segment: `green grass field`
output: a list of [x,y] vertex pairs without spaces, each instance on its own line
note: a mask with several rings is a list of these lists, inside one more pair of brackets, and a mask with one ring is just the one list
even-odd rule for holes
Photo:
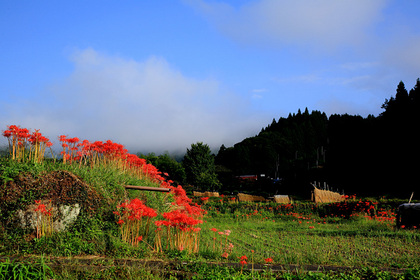
[[[402,268],[412,268],[420,263],[420,230],[406,230],[396,229],[393,222],[384,222],[373,219],[366,219],[362,213],[349,219],[331,218],[323,218],[314,214],[294,215],[268,213],[263,210],[261,214],[254,210],[250,215],[243,217],[244,213],[237,211],[231,214],[210,213],[211,217],[203,227],[207,233],[203,237],[204,249],[208,250],[212,249],[212,234],[208,234],[211,228],[223,230],[229,229],[231,233],[227,238],[234,246],[233,254],[229,258],[232,262],[240,255],[253,256],[255,262],[264,263],[264,259],[271,258],[277,263],[287,265],[287,264],[356,267],[374,267],[379,269]],[[215,235],[220,250],[220,241],[226,237]],[[261,205],[255,204],[255,208],[261,207]]]
[[[235,279],[420,279],[420,229],[396,229],[395,224],[396,206],[404,201],[384,199],[354,199],[339,203],[319,204],[298,201],[292,204],[260,203],[230,203],[228,198],[211,199],[201,207],[208,212],[200,218],[204,223],[196,225],[197,239],[190,238],[188,242],[196,242],[197,252],[190,252],[182,247],[171,247],[175,241],[164,234],[160,240],[162,246],[157,250],[157,228],[152,219],[148,235],[135,245],[123,241],[115,212],[119,203],[124,200],[139,197],[158,212],[154,220],[162,219],[162,214],[170,210],[173,199],[162,193],[124,190],[123,185],[141,185],[160,186],[155,182],[132,177],[111,166],[92,169],[81,165],[47,162],[40,164],[18,163],[2,158],[0,171],[3,197],[0,215],[1,220],[0,235],[0,279]],[[47,236],[36,237],[32,228],[21,228],[10,222],[14,212],[30,205],[45,195],[37,184],[22,189],[10,182],[39,182],[35,179],[58,170],[66,170],[75,174],[100,194],[103,199],[95,211],[82,211],[75,222],[62,232],[54,232]],[[176,238],[189,238],[189,234],[183,235],[179,231]],[[202,203],[201,199],[195,198],[192,203]]]

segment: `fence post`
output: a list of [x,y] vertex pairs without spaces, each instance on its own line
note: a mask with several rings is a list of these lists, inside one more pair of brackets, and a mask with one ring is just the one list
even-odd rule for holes
[[169,192],[170,190],[170,188],[153,187],[143,186],[138,186],[126,185],[125,188],[127,189],[144,190],[148,191],[165,192]]

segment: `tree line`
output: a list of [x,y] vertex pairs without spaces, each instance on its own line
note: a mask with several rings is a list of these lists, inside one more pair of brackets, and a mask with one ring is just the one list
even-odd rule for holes
[[[400,197],[408,197],[418,186],[417,174],[420,166],[419,162],[420,150],[417,132],[420,122],[420,82],[418,78],[415,85],[409,92],[402,81],[398,84],[395,95],[386,100],[382,106],[383,112],[377,117],[370,115],[364,118],[358,115],[336,114],[327,117],[325,113],[318,111],[299,110],[285,118],[274,119],[255,136],[247,138],[231,147],[221,146],[217,154],[213,155],[208,145],[201,143],[192,144],[181,161],[177,161],[167,154],[159,156],[151,154],[143,156],[162,171],[171,174],[171,179],[180,184],[193,186],[201,190],[216,190],[227,193],[245,192],[269,195],[278,194],[286,194],[307,197],[312,189],[311,181],[325,182],[331,189],[348,194],[367,195],[371,196],[390,195]],[[252,177],[244,177],[244,175],[257,175]]]

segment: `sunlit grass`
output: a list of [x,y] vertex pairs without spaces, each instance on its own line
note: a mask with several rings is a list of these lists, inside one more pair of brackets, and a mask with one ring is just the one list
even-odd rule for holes
[[229,260],[235,260],[238,256],[245,255],[250,256],[253,249],[255,262],[264,263],[264,259],[271,257],[275,263],[283,264],[312,265],[328,265],[352,267],[413,267],[420,263],[420,233],[416,231],[410,231],[396,230],[392,225],[373,220],[360,219],[344,220],[331,219],[324,223],[325,219],[309,215],[306,220],[301,220],[279,217],[272,217],[267,219],[255,216],[247,219],[240,218],[235,214],[220,214],[214,217],[209,217],[203,228],[203,243],[207,244],[207,250],[211,249],[213,235],[210,229],[215,228],[223,230],[227,229],[232,230],[228,240],[234,245],[234,252]]

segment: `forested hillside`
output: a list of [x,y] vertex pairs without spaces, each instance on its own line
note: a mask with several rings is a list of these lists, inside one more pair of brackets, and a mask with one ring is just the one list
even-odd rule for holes
[[[245,139],[231,147],[221,146],[216,158],[218,174],[224,191],[240,191],[287,194],[292,194],[304,196],[309,195],[311,181],[326,182],[333,190],[343,191],[348,194],[369,195],[389,195],[408,197],[418,186],[417,172],[420,166],[419,162],[420,150],[417,133],[420,122],[420,82],[418,78],[415,87],[408,92],[403,82],[399,83],[395,96],[385,100],[382,106],[384,110],[378,117],[370,115],[366,117],[347,115],[332,115],[328,118],[325,113],[315,111],[309,112],[306,108],[303,114],[300,110],[295,114],[291,114],[286,118],[275,119],[256,136]],[[239,179],[239,175],[258,175],[259,179],[255,181]]]

